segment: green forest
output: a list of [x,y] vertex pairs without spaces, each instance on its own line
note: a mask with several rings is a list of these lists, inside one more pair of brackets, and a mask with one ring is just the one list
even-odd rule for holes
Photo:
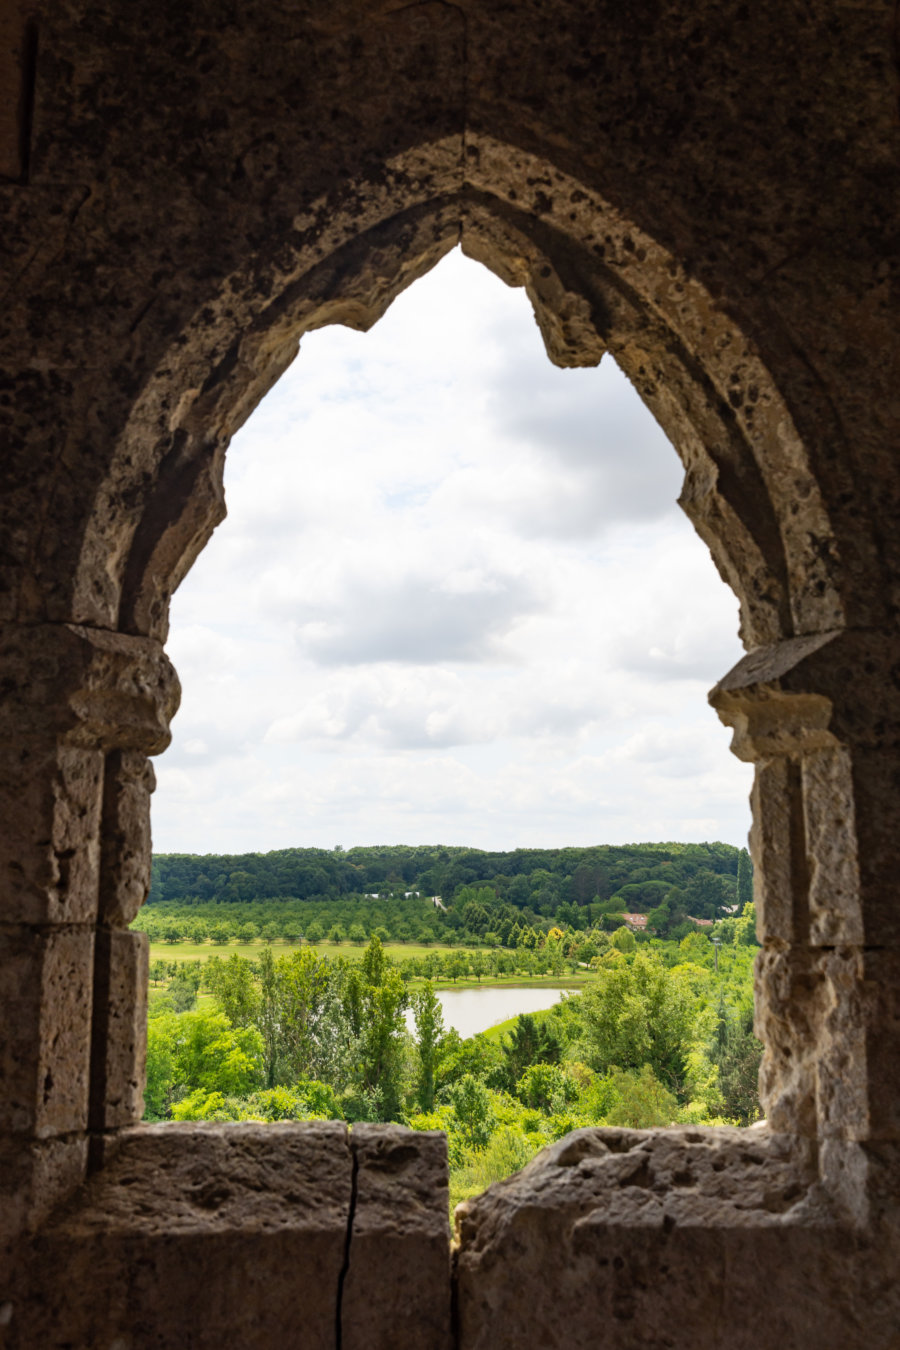
[[[148,931],[152,944],[146,1103],[147,1120],[393,1120],[417,1129],[445,1129],[449,1139],[452,1204],[521,1167],[543,1146],[580,1125],[749,1124],[758,1117],[757,1078],[761,1047],[752,1032],[755,925],[748,854],[723,844],[634,846],[485,853],[468,849],[369,848],[332,851],[292,850],[239,857],[164,855],[154,859],[154,891],[133,927]],[[469,984],[549,984],[571,990],[548,1012],[528,1014],[466,1040],[444,1023],[438,991]]]
[[[353,925],[362,926],[366,938],[379,929],[392,940],[517,946],[513,930],[543,932],[555,925],[578,931],[619,928],[624,913],[642,913],[655,936],[678,940],[694,930],[696,919],[711,922],[740,911],[752,898],[748,853],[723,843],[691,844],[668,843],[492,853],[462,848],[379,846],[332,850],[296,849],[249,855],[158,855],[153,858],[151,890],[142,925],[156,938],[167,925],[176,942],[192,931],[204,935],[195,940],[230,941],[248,923],[290,941],[337,926],[347,935]],[[176,936],[177,924],[194,925]]]

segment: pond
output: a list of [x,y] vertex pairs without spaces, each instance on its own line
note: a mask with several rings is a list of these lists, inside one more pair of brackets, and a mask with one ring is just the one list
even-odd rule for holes
[[[461,1037],[466,1038],[517,1015],[551,1008],[567,991],[559,988],[506,986],[502,987],[472,987],[439,991],[436,995],[442,1006],[445,1028],[456,1028]],[[414,1031],[413,1014],[408,1010],[406,1017],[408,1027]]]

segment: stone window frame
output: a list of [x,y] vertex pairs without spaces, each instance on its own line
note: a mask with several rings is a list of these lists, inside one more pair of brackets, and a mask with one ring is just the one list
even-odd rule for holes
[[[799,1226],[869,1232],[890,1161],[879,1147],[897,1138],[898,969],[893,949],[897,919],[884,881],[898,846],[879,832],[878,803],[893,785],[896,643],[867,618],[863,573],[825,506],[817,464],[776,377],[793,375],[790,356],[773,372],[755,342],[672,256],[582,183],[520,149],[468,132],[465,183],[460,188],[458,141],[432,143],[386,167],[385,186],[310,204],[300,245],[275,258],[263,300],[248,271],[221,284],[141,385],[74,557],[64,618],[4,628],[4,666],[25,696],[8,716],[19,790],[6,801],[13,907],[3,941],[4,994],[17,1030],[4,1050],[7,1175],[13,1179],[5,1233],[33,1232],[88,1173],[95,1196],[54,1240],[90,1230],[128,1169],[158,1182],[167,1145],[160,1133],[139,1126],[146,1027],[147,943],[128,929],[149,887],[151,756],[164,750],[178,698],[178,680],[164,652],[169,598],[223,514],[222,470],[228,439],[296,354],[301,333],[336,321],[367,329],[399,293],[455,245],[529,294],[550,358],[559,365],[593,365],[608,350],[634,383],[685,463],[682,504],[739,599],[746,656],[716,687],[710,700],[735,733],[734,752],[756,764],[751,837],[758,913],[757,1028],[765,1047],[760,1089],[768,1123],[765,1138],[736,1131],[658,1133],[581,1132],[545,1153],[523,1178],[468,1205],[456,1259],[462,1322],[485,1296],[486,1270],[517,1223],[537,1177],[545,1213],[588,1221],[573,1260],[605,1261],[591,1244],[616,1207],[647,1242],[644,1176],[654,1177],[653,1240],[693,1221],[709,1234]],[[179,1129],[179,1147],[206,1159],[226,1147],[215,1130]],[[515,1285],[508,1281],[501,1299],[509,1327],[516,1327]],[[672,1151],[699,1181],[686,1201]],[[805,417],[829,426],[830,410],[819,403]],[[275,1130],[273,1148],[296,1136]]]

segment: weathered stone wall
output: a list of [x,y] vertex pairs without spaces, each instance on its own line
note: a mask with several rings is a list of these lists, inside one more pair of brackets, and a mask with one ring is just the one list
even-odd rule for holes
[[[900,360],[897,32],[888,0],[759,3],[484,0],[392,6],[379,0],[157,1],[0,2],[0,453],[0,1346],[31,1346],[346,1345],[528,1344],[885,1346],[896,1345],[900,1118],[898,651]],[[456,244],[529,294],[552,361],[592,365],[610,350],[669,434],[686,468],[682,503],[740,600],[746,657],[712,694],[740,755],[756,762],[753,839],[760,932],[756,1003],[770,1131],[575,1135],[467,1209],[457,1252],[452,1326],[440,1143],[387,1128],[161,1129],[140,1128],[147,948],[126,929],[147,893],[152,755],[164,750],[179,688],[164,652],[169,598],[223,514],[222,468],[229,437],[295,356],[303,332],[333,321],[369,327],[397,294]]]

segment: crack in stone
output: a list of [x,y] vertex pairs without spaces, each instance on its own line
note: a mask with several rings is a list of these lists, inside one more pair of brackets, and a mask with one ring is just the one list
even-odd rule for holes
[[342,1318],[344,1287],[350,1264],[353,1226],[357,1202],[359,1162],[351,1131],[348,1141],[351,1157],[351,1187],[342,1266],[339,1272],[337,1285],[335,1335],[335,1350],[342,1350],[343,1336]]

